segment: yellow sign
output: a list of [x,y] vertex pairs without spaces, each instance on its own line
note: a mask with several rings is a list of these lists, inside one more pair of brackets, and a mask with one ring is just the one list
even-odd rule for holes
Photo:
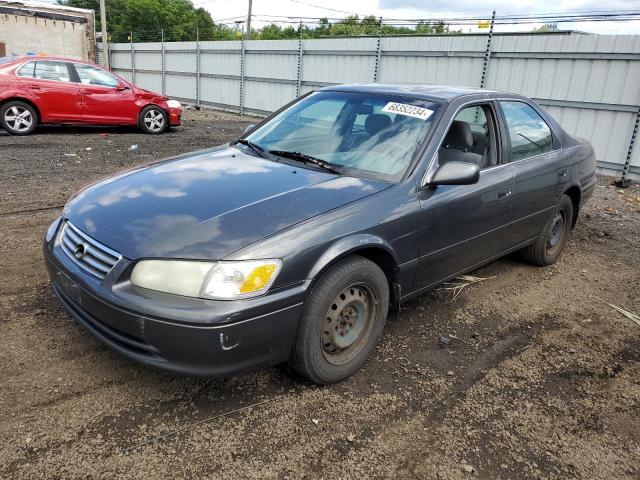
[[490,27],[490,22],[486,20],[482,20],[477,22],[477,28],[482,29],[486,29]]

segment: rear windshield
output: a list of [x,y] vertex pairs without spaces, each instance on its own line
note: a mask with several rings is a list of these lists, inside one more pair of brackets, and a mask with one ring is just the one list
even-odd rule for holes
[[282,112],[245,138],[268,151],[296,151],[328,162],[342,169],[345,174],[370,177],[393,181],[400,179],[410,165],[414,156],[430,130],[440,104],[431,101],[398,95],[378,94],[356,92],[320,91],[309,95]]

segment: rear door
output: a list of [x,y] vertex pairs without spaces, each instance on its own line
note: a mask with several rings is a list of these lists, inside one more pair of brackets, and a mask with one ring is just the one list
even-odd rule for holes
[[41,122],[77,122],[81,120],[81,99],[79,85],[73,82],[72,72],[67,63],[59,61],[43,60],[36,60],[28,62],[17,71],[18,78],[23,86],[29,93],[41,112]]
[[499,103],[507,132],[508,150],[507,155],[514,172],[513,205],[514,224],[511,230],[513,236],[512,243],[524,242],[535,237],[540,233],[551,216],[562,193],[569,180],[570,162],[569,154],[562,150],[558,140],[550,127],[534,105],[521,100],[501,100]]
[[139,110],[135,103],[135,97],[132,89],[113,74],[96,66],[80,63],[74,63],[73,68],[77,74],[82,95],[82,120],[86,123],[109,124],[136,124]]

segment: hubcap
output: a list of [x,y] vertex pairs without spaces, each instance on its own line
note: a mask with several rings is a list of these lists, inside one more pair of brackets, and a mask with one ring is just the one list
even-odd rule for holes
[[345,289],[335,298],[327,312],[322,337],[323,355],[328,362],[335,365],[340,365],[348,362],[359,352],[365,343],[374,322],[376,307],[375,298],[370,289],[363,285],[354,285]]
[[565,228],[565,219],[564,212],[562,211],[557,213],[552,220],[552,224],[550,232],[547,243],[547,251],[549,254],[553,254],[557,248],[561,245],[561,241],[563,237]]
[[143,120],[145,124],[148,129],[155,132],[160,131],[163,127],[165,122],[164,115],[160,112],[156,110],[149,110],[145,115]]
[[31,128],[33,124],[33,118],[29,110],[20,106],[13,106],[6,111],[4,117],[5,122],[8,127],[17,132],[24,132]]

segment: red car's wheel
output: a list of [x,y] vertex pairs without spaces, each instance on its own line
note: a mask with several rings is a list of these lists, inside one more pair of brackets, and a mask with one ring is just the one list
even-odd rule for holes
[[139,123],[140,127],[145,133],[158,134],[166,130],[168,123],[168,118],[166,112],[161,108],[154,105],[146,106],[142,111],[141,110]]
[[20,101],[11,101],[4,104],[0,107],[0,126],[11,135],[27,135],[33,132],[37,126],[38,122],[38,115],[35,109],[27,103]]

